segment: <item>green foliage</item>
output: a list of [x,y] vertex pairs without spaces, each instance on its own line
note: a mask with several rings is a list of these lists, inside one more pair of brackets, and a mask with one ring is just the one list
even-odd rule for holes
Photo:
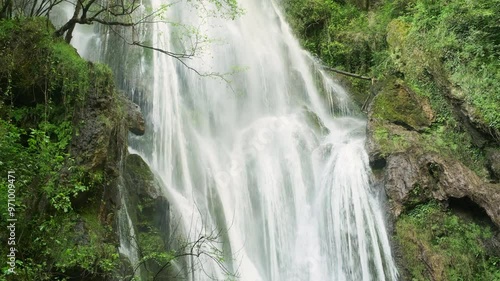
[[354,6],[349,4],[343,4],[330,0],[291,0],[285,2],[285,8],[290,19],[292,25],[299,35],[302,40],[303,45],[310,51],[318,56],[327,64],[345,69],[353,72],[362,73],[366,73],[371,63],[371,49],[374,45],[372,34],[365,33],[368,27],[368,18],[367,14],[361,11]]
[[80,58],[74,48],[62,41],[58,41],[51,45],[52,57],[52,75],[51,80],[57,85],[53,85],[64,95],[76,95],[86,93],[90,85],[88,62]]
[[166,246],[163,241],[162,237],[157,230],[152,227],[145,232],[142,232],[139,234],[138,241],[139,248],[141,249],[142,260],[141,262],[149,263],[149,266],[153,266],[156,271],[163,266],[168,263],[173,262],[176,257],[175,251],[166,251]]
[[426,150],[435,152],[459,160],[472,170],[479,176],[484,177],[488,177],[488,172],[486,169],[486,159],[483,151],[473,144],[472,138],[469,134],[465,133],[459,129],[458,124],[448,124],[446,125],[434,125],[424,130],[421,136],[422,136],[421,142]]
[[[32,18],[0,21],[0,62],[4,67],[0,69],[0,135],[0,174],[6,175],[9,170],[15,171],[16,181],[16,232],[21,238],[16,246],[24,252],[17,260],[19,274],[15,280],[68,280],[67,276],[84,273],[89,276],[111,276],[117,267],[118,253],[114,240],[110,238],[111,229],[104,227],[98,215],[99,206],[94,206],[94,211],[82,212],[81,207],[75,208],[76,199],[107,183],[103,169],[90,174],[85,167],[78,165],[70,155],[70,146],[79,124],[73,124],[73,113],[89,95],[115,95],[114,86],[109,68],[88,63],[79,57],[74,48],[53,37],[53,29],[45,19]],[[5,228],[7,220],[6,208],[0,212],[0,227]],[[0,183],[0,192],[7,195],[7,184],[3,179]],[[6,206],[6,196],[0,196],[0,203]],[[0,232],[0,239],[6,241],[5,232]],[[5,246],[0,252],[5,257]]]
[[448,211],[443,209],[435,202],[419,206],[407,214],[403,214],[396,224],[396,239],[400,245],[406,262],[405,267],[409,269],[411,280],[485,280],[496,280],[500,277],[499,258],[487,254],[483,241],[492,237],[492,232],[489,227],[478,225],[460,218]]
[[500,128],[500,90],[500,40],[498,36],[500,30],[500,1],[445,1],[418,1],[412,11],[412,15],[404,17],[412,26],[409,36],[411,44],[424,51],[426,56],[432,56],[442,61],[445,69],[449,74],[449,80],[463,91],[465,101],[473,105],[475,109],[472,113],[483,120],[489,126],[496,129]]

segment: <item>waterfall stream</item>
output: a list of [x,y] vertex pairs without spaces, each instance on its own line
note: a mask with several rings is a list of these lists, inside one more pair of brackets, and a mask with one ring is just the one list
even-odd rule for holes
[[[319,68],[312,57],[302,50],[276,4],[271,0],[238,1],[246,13],[234,20],[206,16],[206,10],[179,3],[168,9],[166,17],[171,21],[186,25],[154,25],[151,31],[154,46],[178,52],[190,52],[183,39],[188,26],[195,26],[212,41],[207,44],[200,42],[201,54],[187,61],[200,72],[229,73],[224,80],[215,77],[202,77],[173,58],[154,51],[151,60],[151,75],[144,77],[151,84],[149,96],[140,102],[150,126],[145,137],[131,139],[131,150],[141,155],[156,173],[175,214],[174,222],[185,239],[192,241],[215,234],[218,250],[205,249],[210,255],[202,255],[197,270],[185,275],[190,280],[226,279],[228,271],[237,274],[239,281],[397,280],[397,271],[393,260],[377,191],[370,186],[370,171],[367,154],[364,147],[366,122],[342,87]],[[159,8],[162,0],[152,0],[153,7]]]

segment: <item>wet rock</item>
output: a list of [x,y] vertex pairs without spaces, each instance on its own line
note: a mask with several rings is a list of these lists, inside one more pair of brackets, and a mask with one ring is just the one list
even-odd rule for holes
[[125,185],[129,198],[129,212],[131,212],[137,221],[137,225],[140,231],[147,231],[152,227],[161,231],[168,236],[169,215],[169,205],[168,201],[162,194],[160,190],[161,188],[154,175],[147,164],[139,155],[133,154],[127,156],[125,161],[124,176]]
[[[139,254],[143,257],[150,255],[166,254],[168,250],[170,231],[169,227],[170,223],[170,207],[168,201],[161,191],[161,187],[147,163],[139,155],[133,154],[126,157],[124,167],[123,174],[127,200],[126,201],[128,212],[137,235],[137,241],[139,248]],[[157,280],[168,280],[169,270],[164,270],[163,266],[167,261],[159,262],[153,259],[146,259],[143,269],[145,280],[151,280],[158,272]]]
[[124,102],[126,106],[126,118],[128,129],[130,132],[136,135],[140,136],[144,135],[145,131],[145,121],[138,105],[129,100],[124,98]]
[[327,135],[330,133],[329,129],[325,126],[323,122],[316,113],[309,109],[308,107],[304,106],[302,112],[309,126],[315,130],[318,133],[322,135]]

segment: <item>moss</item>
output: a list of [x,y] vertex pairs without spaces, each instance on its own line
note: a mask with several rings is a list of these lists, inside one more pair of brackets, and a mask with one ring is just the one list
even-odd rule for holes
[[436,203],[431,202],[417,207],[408,213],[401,216],[396,223],[396,240],[400,244],[405,263],[405,267],[408,271],[411,280],[496,280],[500,277],[499,258],[487,254],[484,241],[492,238],[492,230],[487,226],[481,226],[460,218]]
[[403,125],[412,129],[416,129],[417,130],[430,125],[431,121],[424,108],[423,103],[414,93],[410,92],[409,88],[401,86],[391,82],[387,82],[380,92],[375,98],[373,102],[373,117],[383,120],[386,120],[393,123]]
[[87,213],[80,216],[75,216],[74,220],[68,222],[66,218],[63,219],[62,226],[58,232],[58,236],[61,240],[59,246],[59,250],[55,249],[53,258],[58,271],[64,273],[65,271],[86,272],[90,275],[100,275],[113,274],[118,262],[119,254],[114,242],[108,240],[112,232],[110,228],[106,228],[98,218],[95,210],[91,210]]
[[375,141],[378,145],[380,149],[381,156],[385,158],[386,157],[391,154],[406,151],[412,144],[410,137],[405,131],[401,130],[394,130],[391,128],[380,123],[376,127],[373,132],[373,136]]
[[[387,26],[387,41],[389,46],[392,50],[394,52],[394,56],[401,55],[401,51],[405,48],[407,37],[411,27],[412,26],[400,19],[393,19]],[[401,57],[395,57],[395,59],[399,59]]]

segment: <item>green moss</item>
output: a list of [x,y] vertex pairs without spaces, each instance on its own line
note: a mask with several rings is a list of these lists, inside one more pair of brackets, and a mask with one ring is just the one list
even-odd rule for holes
[[399,50],[404,49],[406,44],[405,40],[406,40],[411,27],[412,26],[400,19],[391,20],[387,26],[387,40],[389,47],[395,50],[395,51]]
[[377,126],[373,133],[374,139],[379,146],[381,155],[382,157],[386,157],[391,154],[394,153],[406,151],[411,145],[411,141],[408,140],[408,136],[402,131],[398,133],[380,124],[381,125]]
[[500,277],[499,258],[487,254],[483,241],[492,237],[492,231],[489,227],[478,225],[460,218],[435,203],[429,203],[419,206],[410,212],[402,215],[396,224],[396,239],[400,245],[405,262],[405,266],[409,271],[411,280],[496,280]]
[[488,176],[488,172],[486,168],[486,158],[484,152],[474,144],[470,135],[457,129],[457,126],[434,125],[424,131],[421,135],[422,136],[421,141],[422,147],[427,151],[431,151],[460,161],[473,171],[479,176],[485,178]]
[[430,119],[426,116],[420,101],[418,100],[416,96],[403,87],[388,83],[375,98],[373,102],[373,116],[378,119],[389,121],[393,123],[400,124],[416,129],[430,125]]

